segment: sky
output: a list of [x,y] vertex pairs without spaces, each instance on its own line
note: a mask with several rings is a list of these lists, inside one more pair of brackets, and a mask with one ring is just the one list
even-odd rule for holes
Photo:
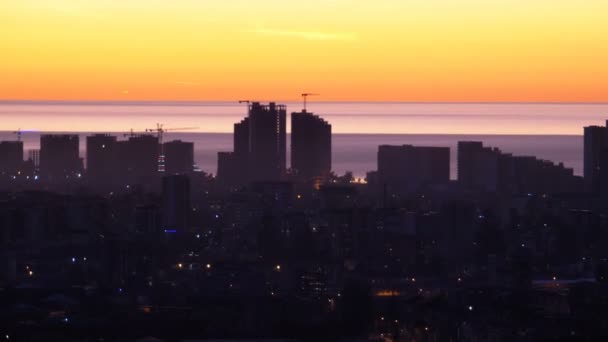
[[0,0],[0,100],[213,100],[257,99],[286,101],[298,99],[302,92],[320,93],[319,100],[332,101],[514,102],[608,102],[608,25],[606,21],[608,0],[365,0],[317,0],[295,1],[271,0]]

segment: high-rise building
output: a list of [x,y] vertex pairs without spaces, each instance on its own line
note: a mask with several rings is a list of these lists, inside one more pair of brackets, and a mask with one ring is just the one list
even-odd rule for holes
[[137,185],[152,186],[157,184],[158,180],[158,166],[159,144],[158,138],[153,135],[133,135],[127,141],[118,141],[118,161],[121,166],[120,174],[120,178],[126,181],[126,185]]
[[267,105],[263,105],[257,102],[252,102],[249,107],[248,121],[249,131],[249,141],[248,170],[252,181],[277,181],[282,179],[285,175],[286,163],[286,106],[282,105],[278,105],[272,102]]
[[482,142],[472,141],[460,141],[458,144],[458,163],[457,167],[458,177],[458,181],[467,188],[491,191],[495,191],[499,190],[500,184],[500,176],[499,178],[501,153],[499,150],[486,147],[483,146]]
[[233,143],[233,152],[218,152],[218,161],[217,176],[218,182],[224,186],[232,187],[242,185],[247,183],[249,176],[244,172],[248,170],[249,148],[249,118],[245,118],[239,122],[234,124]]
[[66,134],[46,134],[41,136],[40,141],[40,172],[43,179],[50,182],[55,182],[64,181],[68,179],[80,177],[83,167],[81,158],[79,156],[79,136]]
[[233,137],[234,141],[233,152],[238,156],[243,156],[245,159],[249,153],[250,140],[249,123],[249,118],[247,117],[239,122],[234,124],[234,133]]
[[240,184],[239,179],[243,177],[242,173],[244,169],[241,167],[243,159],[242,158],[238,158],[235,152],[218,152],[218,158],[217,179],[220,184],[224,186],[235,186]]
[[574,174],[572,169],[567,168],[562,164],[555,164],[549,161],[541,160],[531,156],[515,156],[503,152],[496,148],[484,147],[482,142],[464,141],[458,143],[458,180],[465,188],[492,192],[515,193],[562,193],[579,191],[582,186],[582,179]]
[[105,134],[95,134],[86,138],[86,166],[87,176],[92,185],[108,185],[116,183],[118,175],[117,171],[118,167],[117,152],[117,137]]
[[279,181],[284,178],[286,170],[286,107],[271,102],[267,105],[262,105],[256,101],[249,105],[248,117],[234,125],[234,153],[222,152],[218,153],[218,178],[222,184],[232,186],[246,184],[251,181]]
[[602,185],[601,179],[607,179],[604,183],[608,183],[608,170],[604,170],[602,167],[602,159],[608,156],[608,133],[608,120],[607,122],[607,126],[589,126],[584,128],[584,177],[587,191],[599,192],[601,188],[607,188],[608,184]]
[[29,149],[28,151],[28,155],[27,160],[30,161],[35,169],[36,170],[40,169],[39,168],[40,162],[40,149]]
[[423,147],[408,145],[399,146],[381,145],[378,151],[378,178],[379,184],[391,192],[400,194],[417,191],[426,185],[435,184],[439,184],[448,182],[450,177],[450,150],[446,147]]
[[0,177],[5,176],[13,175],[19,172],[21,167],[23,166],[23,141],[2,141],[0,144]]
[[176,140],[163,143],[164,157],[164,169],[167,174],[190,174],[194,168],[194,144],[191,142],[184,142],[180,140]]
[[304,110],[301,112],[294,112],[291,116],[291,169],[298,178],[304,180],[311,180],[316,178],[327,179],[331,171],[331,125],[320,117]]
[[190,213],[191,215],[190,196],[190,181],[187,175],[168,175],[163,177],[162,181],[163,225],[164,230],[185,230],[188,228]]

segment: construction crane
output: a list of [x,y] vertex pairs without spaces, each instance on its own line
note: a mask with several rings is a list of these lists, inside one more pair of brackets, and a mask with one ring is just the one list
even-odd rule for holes
[[126,137],[134,137],[135,135],[135,133],[133,129],[131,128],[129,132],[128,133],[124,133],[123,136]]
[[146,129],[145,132],[156,132],[158,137],[159,142],[162,146],[163,140],[163,136],[165,132],[170,131],[190,130],[194,129],[198,129],[198,127],[192,127],[172,128],[165,128],[164,129],[163,124],[157,123],[157,127],[156,128]]
[[307,102],[307,97],[310,96],[317,96],[321,94],[313,93],[302,93],[301,95],[303,99],[303,112],[306,112]]
[[165,172],[165,159],[163,141],[163,137],[165,132],[170,131],[178,131],[185,130],[198,129],[198,127],[193,127],[171,128],[163,128],[163,124],[157,123],[156,128],[146,129],[145,132],[156,132],[157,134],[159,147],[158,164],[158,172]]

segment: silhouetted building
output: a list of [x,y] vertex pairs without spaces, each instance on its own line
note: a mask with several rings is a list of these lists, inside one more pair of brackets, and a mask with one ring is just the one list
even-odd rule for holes
[[572,169],[565,168],[563,164],[555,164],[549,161],[542,160],[529,156],[515,156],[507,154],[496,148],[484,147],[481,142],[466,141],[458,143],[458,179],[461,184],[469,189],[493,192],[518,193],[549,193],[572,192],[580,191],[582,184],[582,179],[574,175]]
[[249,142],[248,171],[253,181],[275,181],[280,180],[285,176],[286,162],[286,107],[283,105],[278,105],[272,102],[267,105],[262,105],[254,101],[249,107],[248,123],[249,127]]
[[121,179],[125,181],[127,185],[141,185],[148,186],[157,184],[158,180],[158,162],[159,148],[158,137],[151,135],[136,135],[131,137],[127,140],[118,142],[118,147],[119,165],[121,165]]
[[81,158],[79,156],[79,136],[66,134],[60,135],[47,134],[49,135],[42,135],[40,139],[40,172],[43,179],[47,181],[54,182],[64,181],[68,179],[80,177],[83,167]]
[[331,171],[331,125],[318,116],[308,112],[304,111],[291,113],[291,164],[292,172],[300,179],[308,181],[316,178],[327,179]]
[[36,170],[40,169],[39,168],[40,162],[40,149],[32,149],[28,150],[28,155],[27,160],[31,162]]
[[238,157],[235,152],[218,152],[218,157],[217,180],[219,183],[225,186],[235,186],[242,182],[243,177],[244,178],[242,164],[243,159]]
[[120,176],[117,172],[118,167],[117,162],[117,137],[105,134],[95,134],[86,138],[86,154],[87,176],[92,185],[108,185],[113,184],[119,180],[115,179]]
[[233,152],[218,152],[218,162],[217,177],[218,181],[221,185],[231,187],[240,186],[246,184],[251,176],[243,170],[248,170],[249,148],[249,118],[245,118],[239,122],[234,124],[233,143]]
[[234,141],[233,149],[234,153],[238,156],[243,156],[245,159],[248,155],[250,150],[249,147],[250,145],[249,118],[245,118],[239,122],[234,124],[234,133],[233,137]]
[[598,126],[589,126],[584,128],[584,174],[586,189],[593,192],[599,192],[601,188],[607,188],[608,184],[602,185],[601,179],[606,179],[605,183],[608,183],[608,170],[604,170],[601,165],[604,163],[608,163],[608,160],[601,161],[608,158],[608,131],[608,127]]
[[378,152],[378,177],[379,185],[387,188],[387,190],[393,193],[406,193],[420,190],[424,185],[448,183],[450,175],[450,152],[448,147],[421,147],[409,145],[398,146],[384,145],[380,145]]
[[257,102],[252,102],[249,107],[248,117],[234,125],[234,153],[220,152],[218,156],[218,179],[223,185],[234,186],[243,185],[253,181],[278,181],[284,178],[286,169],[286,107],[271,102],[267,105],[262,105]]
[[23,164],[23,141],[2,141],[0,144],[0,176],[11,176],[17,174],[20,170]]
[[154,205],[141,205],[136,207],[135,206],[134,219],[134,226],[135,232],[148,234],[151,233],[156,233],[160,232],[160,227],[159,210],[158,206]]
[[194,165],[194,144],[191,142],[184,142],[180,140],[175,140],[163,143],[164,157],[165,155],[164,164],[164,169],[167,174],[189,174],[193,171]]
[[169,175],[163,177],[162,181],[163,225],[163,230],[184,230],[188,228],[190,213],[191,215],[190,194],[190,179],[185,175]]
[[500,150],[484,147],[482,142],[470,141],[460,141],[458,144],[458,163],[457,167],[458,175],[458,181],[467,188],[488,191],[500,191],[505,184],[500,182],[505,180],[500,173],[508,172],[504,168],[503,156]]

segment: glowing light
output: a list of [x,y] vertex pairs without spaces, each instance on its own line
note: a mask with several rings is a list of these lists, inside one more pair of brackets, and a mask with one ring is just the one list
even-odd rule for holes
[[207,263],[209,264],[206,264],[206,268],[209,269],[212,267],[211,264]]
[[469,311],[473,311],[473,306],[469,306],[468,309]]
[[29,276],[33,276],[33,271],[29,270],[31,271],[28,272]]
[[276,265],[275,267],[276,271],[281,271],[281,265]]
[[180,268],[183,268],[183,264],[182,263],[178,263],[177,267],[178,265],[178,268],[182,269]]

